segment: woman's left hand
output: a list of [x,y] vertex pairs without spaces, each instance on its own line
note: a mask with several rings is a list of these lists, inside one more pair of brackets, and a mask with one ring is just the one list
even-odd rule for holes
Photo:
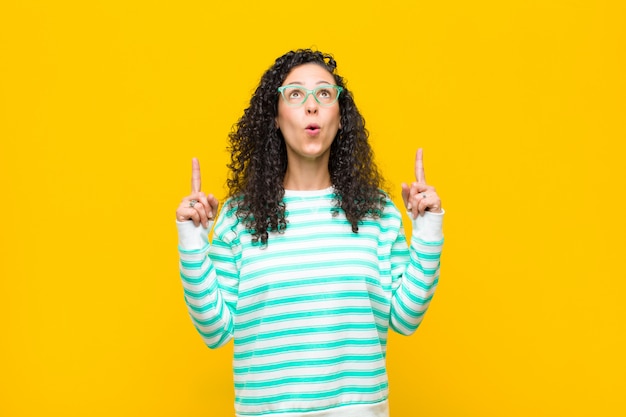
[[416,181],[409,185],[402,183],[402,196],[407,210],[411,212],[413,218],[417,218],[418,215],[422,215],[427,211],[434,213],[442,213],[441,201],[435,190],[435,188],[426,184],[423,165],[423,152],[420,147],[416,152],[415,167],[415,177]]

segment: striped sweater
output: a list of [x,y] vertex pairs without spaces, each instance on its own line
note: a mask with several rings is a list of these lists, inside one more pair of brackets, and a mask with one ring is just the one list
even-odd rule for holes
[[277,417],[388,416],[388,387],[385,360],[388,327],[406,336],[414,332],[422,320],[438,281],[441,248],[443,242],[441,214],[427,213],[414,220],[411,244],[408,249],[399,211],[389,200],[380,219],[363,219],[356,234],[342,212],[333,217],[333,188],[315,191],[286,191],[284,199],[288,224],[284,233],[270,233],[267,247],[253,243],[251,234],[238,219],[234,209],[223,209],[214,226],[212,243],[208,239],[208,230],[189,222],[178,222],[180,267],[185,299],[192,321],[207,345],[215,349],[234,339],[234,358],[235,410],[238,417],[254,416]]

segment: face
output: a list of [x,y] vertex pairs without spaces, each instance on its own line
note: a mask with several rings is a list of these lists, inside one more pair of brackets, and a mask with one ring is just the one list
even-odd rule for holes
[[[321,160],[327,161],[330,151],[330,147],[338,131],[341,127],[340,120],[340,111],[338,102],[326,107],[319,104],[312,95],[309,95],[303,105],[298,107],[290,107],[280,96],[278,102],[278,115],[275,121],[285,140],[287,151],[288,163],[294,163],[295,159],[312,161]],[[293,68],[282,85],[298,85],[310,90],[322,85],[335,85],[335,80],[331,73],[318,64],[309,63]]]

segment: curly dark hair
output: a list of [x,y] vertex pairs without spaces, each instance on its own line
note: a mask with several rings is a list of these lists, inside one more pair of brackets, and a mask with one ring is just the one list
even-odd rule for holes
[[293,68],[308,63],[319,64],[333,75],[336,85],[344,88],[338,99],[340,111],[341,128],[332,142],[329,159],[329,171],[335,194],[335,216],[342,209],[352,226],[353,233],[358,233],[358,224],[365,217],[379,218],[387,200],[387,195],[383,190],[384,181],[373,160],[373,153],[368,140],[369,134],[365,127],[365,121],[355,105],[352,95],[341,76],[336,73],[336,63],[331,55],[308,49],[300,49],[283,55],[265,72],[243,115],[234,126],[229,136],[230,143],[231,161],[227,166],[231,170],[227,184],[232,208],[236,208],[237,215],[252,232],[253,242],[267,245],[268,232],[275,231],[281,233],[288,227],[285,211],[283,179],[287,168],[287,155],[285,141],[275,122],[278,111],[279,95],[277,91]]

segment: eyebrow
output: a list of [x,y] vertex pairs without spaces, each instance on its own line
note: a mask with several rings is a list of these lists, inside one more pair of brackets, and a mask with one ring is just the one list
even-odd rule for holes
[[[329,82],[324,80],[321,80],[317,82],[316,85],[333,85],[333,82]],[[300,81],[292,81],[294,82],[289,82],[288,85],[304,85],[304,83]]]

